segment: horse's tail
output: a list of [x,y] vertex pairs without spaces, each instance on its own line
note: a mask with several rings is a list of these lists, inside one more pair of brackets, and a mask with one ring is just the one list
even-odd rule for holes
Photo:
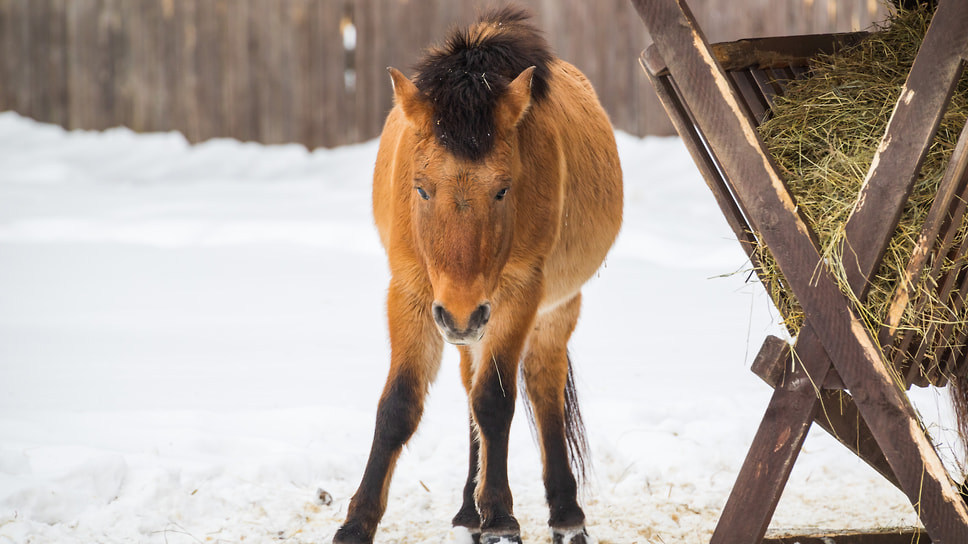
[[[589,465],[588,446],[585,428],[579,405],[577,392],[570,355],[567,355],[568,371],[564,394],[564,430],[569,460],[580,488],[586,478]],[[526,414],[536,441],[538,440],[536,424],[532,407],[527,395],[526,387],[520,388]],[[522,381],[526,380],[522,364],[521,371]]]
[[564,408],[565,420],[565,434],[569,452],[569,458],[580,484],[585,481],[588,457],[588,445],[585,427],[579,405],[573,373],[573,366],[569,355],[568,358],[568,375],[566,383]]

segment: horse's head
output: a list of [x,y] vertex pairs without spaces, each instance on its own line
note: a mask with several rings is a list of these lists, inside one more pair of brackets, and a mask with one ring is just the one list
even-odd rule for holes
[[468,158],[454,151],[433,127],[437,123],[433,104],[399,71],[391,69],[396,104],[401,108],[418,142],[414,149],[397,151],[412,154],[410,177],[410,213],[415,249],[427,271],[433,290],[432,316],[446,341],[455,344],[471,344],[481,339],[491,315],[491,297],[510,254],[516,203],[515,180],[522,166],[516,152],[517,126],[530,104],[532,68],[528,68],[508,84],[493,108],[493,140],[484,156]]

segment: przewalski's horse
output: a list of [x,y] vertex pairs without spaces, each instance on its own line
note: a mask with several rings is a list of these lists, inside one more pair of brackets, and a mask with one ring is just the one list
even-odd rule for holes
[[589,82],[575,67],[552,56],[543,38],[519,9],[507,8],[488,14],[470,28],[454,32],[443,46],[429,51],[418,66],[414,82],[391,68],[395,100],[382,134],[374,172],[373,211],[391,271],[387,304],[391,349],[390,372],[379,403],[371,452],[359,489],[350,502],[347,519],[334,538],[335,543],[370,543],[385,510],[391,474],[402,448],[417,428],[426,393],[440,366],[444,340],[459,347],[462,380],[468,394],[471,420],[470,465],[461,508],[452,523],[469,529],[477,542],[521,542],[507,476],[508,435],[515,405],[519,365],[536,428],[544,466],[543,475],[555,543],[585,543],[584,514],[577,501],[577,485],[569,461],[581,466],[584,438],[566,346],[579,314],[582,285],[599,269],[621,226],[623,181],[612,128]]

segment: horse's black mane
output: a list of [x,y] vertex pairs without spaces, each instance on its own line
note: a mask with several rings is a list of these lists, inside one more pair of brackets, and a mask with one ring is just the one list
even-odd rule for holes
[[521,8],[506,7],[483,14],[478,25],[454,31],[442,47],[429,51],[417,65],[415,84],[432,105],[434,113],[432,123],[438,143],[457,156],[471,160],[480,160],[493,148],[495,129],[494,111],[498,100],[506,91],[508,84],[525,69],[535,66],[532,82],[532,104],[547,97],[550,73],[548,65],[552,58],[548,45],[540,31],[528,21],[530,14]]

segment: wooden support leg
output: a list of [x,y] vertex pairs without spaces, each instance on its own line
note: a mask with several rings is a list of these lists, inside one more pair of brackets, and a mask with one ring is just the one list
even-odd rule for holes
[[[778,385],[759,427],[750,450],[734,485],[710,544],[747,544],[760,542],[765,534],[781,494],[812,423],[819,412],[820,404],[814,383],[821,384],[831,366],[818,342],[809,342],[797,350],[805,370],[795,378]],[[774,351],[771,356],[784,358],[789,351]],[[777,345],[768,341],[764,348],[768,349]]]
[[795,390],[780,388],[775,391],[754,439],[751,449],[742,467],[712,538],[709,544],[748,544],[762,541],[779,499],[810,426],[818,410],[819,400],[808,384]]
[[[814,422],[863,460],[890,482],[900,489],[900,485],[897,478],[850,395],[841,388],[820,390],[819,407]],[[771,335],[765,341],[753,364],[752,370],[774,389],[780,387],[797,374],[802,374],[802,369],[791,367],[791,349],[787,342]],[[831,383],[831,377],[839,379],[833,372],[827,375],[826,384]],[[812,334],[812,330],[802,337],[801,343],[805,342]],[[819,356],[826,358],[826,352],[818,351]]]

